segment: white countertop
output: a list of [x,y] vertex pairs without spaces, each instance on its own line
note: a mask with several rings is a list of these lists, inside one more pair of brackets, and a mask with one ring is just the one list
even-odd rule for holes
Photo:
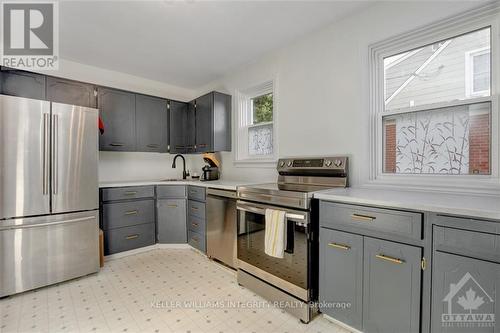
[[429,192],[379,189],[347,188],[328,190],[315,193],[314,197],[319,199],[338,202],[355,204],[368,205],[390,208],[397,208],[427,212],[432,212],[500,220],[500,197],[496,196],[478,196]]
[[190,185],[229,190],[236,190],[236,187],[240,185],[244,185],[253,183],[257,182],[252,182],[224,180],[208,181],[190,180],[177,180],[173,181],[159,180],[144,180],[142,181],[122,181],[100,182],[99,185],[100,188],[109,187],[141,186],[150,185]]

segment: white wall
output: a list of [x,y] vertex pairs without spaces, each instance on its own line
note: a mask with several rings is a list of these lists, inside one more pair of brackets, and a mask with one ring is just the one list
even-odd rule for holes
[[[351,158],[351,184],[358,185],[367,171],[369,138],[368,107],[368,67],[367,63],[368,45],[438,20],[477,5],[477,2],[397,2],[393,1],[377,3],[360,12],[300,40],[267,56],[200,89],[196,95],[215,89],[233,94],[235,90],[249,87],[274,77],[278,78],[278,104],[277,111],[279,156],[349,154]],[[224,153],[222,158],[224,167],[224,178],[240,178],[262,180],[273,180],[277,176],[274,168],[242,168],[233,165],[233,153]]]
[[[184,101],[189,101],[195,97],[194,91],[155,81],[118,72],[78,63],[61,59],[59,71],[45,71],[44,74],[92,83],[105,86]],[[153,180],[182,177],[182,164],[179,159],[176,170],[171,168],[174,155],[153,153],[106,152],[99,152],[99,181]],[[200,174],[203,164],[202,157],[198,156],[186,156],[187,168]]]

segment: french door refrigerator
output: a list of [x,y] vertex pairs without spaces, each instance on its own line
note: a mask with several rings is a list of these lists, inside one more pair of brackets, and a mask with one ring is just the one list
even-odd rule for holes
[[11,96],[0,95],[0,297],[9,295],[78,277],[98,271],[99,265],[98,224],[98,110],[95,109]]

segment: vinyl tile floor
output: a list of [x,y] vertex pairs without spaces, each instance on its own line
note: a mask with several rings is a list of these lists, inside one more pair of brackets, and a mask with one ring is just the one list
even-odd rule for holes
[[156,249],[150,251],[108,261],[99,273],[51,286],[5,298],[0,301],[0,332],[120,332],[125,333],[140,332],[226,333],[276,332],[347,333],[349,332],[319,316],[306,325],[282,310],[274,307],[252,292],[238,285],[234,272],[214,262],[192,249]]

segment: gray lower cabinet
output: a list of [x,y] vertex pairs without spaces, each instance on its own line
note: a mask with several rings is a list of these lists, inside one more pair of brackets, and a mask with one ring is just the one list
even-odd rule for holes
[[500,319],[500,307],[497,303],[500,292],[500,264],[448,253],[436,251],[433,256],[432,304],[431,333],[462,333],[466,332],[483,333],[500,333],[500,324],[494,322],[495,317]]
[[420,332],[421,276],[421,249],[417,247],[365,237],[364,244],[363,327],[364,332],[371,333],[415,333]]
[[167,100],[161,98],[144,95],[136,94],[135,100],[136,104],[136,129],[137,141],[136,150],[146,152],[168,152],[168,123]]
[[2,67],[0,73],[0,94],[43,100],[46,100],[46,77],[41,74],[34,73]]
[[167,244],[181,244],[187,242],[186,213],[186,199],[182,198],[175,199],[157,199],[157,237],[158,243]]
[[320,238],[320,262],[319,291],[320,311],[357,329],[362,331],[362,314],[363,302],[362,298],[363,288],[363,237],[358,235],[322,228],[321,227]]
[[95,108],[97,105],[97,91],[95,86],[91,84],[60,78],[47,76],[46,80],[47,92],[47,99],[50,101],[67,104]]
[[99,141],[100,150],[111,151],[134,151],[136,147],[135,116],[135,94],[128,92],[114,89],[98,87],[98,106],[101,118],[104,124],[104,134],[100,136],[100,143]]
[[189,230],[188,233],[188,244],[202,252],[206,252],[206,240],[205,235]]
[[149,223],[109,230],[105,232],[104,245],[105,254],[108,255],[130,250],[155,244],[155,232],[154,223]]

